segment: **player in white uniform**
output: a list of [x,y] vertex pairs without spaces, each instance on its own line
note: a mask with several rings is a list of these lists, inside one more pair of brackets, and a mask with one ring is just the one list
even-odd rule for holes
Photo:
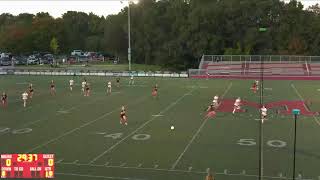
[[235,101],[234,105],[233,114],[234,114],[236,110],[240,110],[241,108],[241,100],[239,96]]
[[135,76],[131,75],[129,83],[129,85],[133,85],[134,83],[134,77]]
[[107,85],[107,93],[111,93],[112,91],[112,85],[110,80]]
[[70,87],[70,91],[74,90],[73,89],[74,84],[74,80],[72,79],[70,79],[69,82]]
[[217,108],[219,104],[218,99],[219,101],[219,98],[217,94],[215,97],[214,95],[214,98],[212,102],[215,108]]
[[26,103],[28,98],[28,93],[26,91],[22,94],[22,98],[24,107],[26,107]]
[[81,83],[82,87],[82,91],[84,94],[86,84],[87,84],[86,80],[85,80]]
[[265,119],[266,121],[267,113],[267,109],[264,105],[261,109],[261,113],[262,123],[263,123]]

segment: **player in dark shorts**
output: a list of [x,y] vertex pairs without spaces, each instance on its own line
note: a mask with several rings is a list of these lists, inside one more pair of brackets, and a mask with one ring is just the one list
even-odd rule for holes
[[55,85],[54,81],[52,80],[50,84],[50,93],[51,95],[55,95],[56,94]]
[[123,106],[122,106],[120,114],[120,124],[129,125],[127,123],[127,119],[125,107]]
[[213,118],[216,114],[215,109],[216,109],[214,104],[212,104],[214,103],[210,104],[206,110],[207,114],[206,113],[206,118]]
[[4,92],[3,91],[1,98],[1,102],[3,107],[6,107],[7,105],[7,98],[8,98],[6,93]]
[[34,85],[30,84],[28,90],[28,97],[31,98],[33,97],[34,89],[33,90],[33,86]]
[[84,96],[90,96],[90,86],[89,85],[91,84],[87,83],[86,82],[85,88],[85,92]]
[[120,78],[118,76],[116,79],[116,85],[119,89],[120,85]]

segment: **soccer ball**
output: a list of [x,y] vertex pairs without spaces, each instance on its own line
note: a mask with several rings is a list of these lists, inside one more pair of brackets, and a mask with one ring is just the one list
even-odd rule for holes
[[174,130],[174,126],[171,126],[171,130]]

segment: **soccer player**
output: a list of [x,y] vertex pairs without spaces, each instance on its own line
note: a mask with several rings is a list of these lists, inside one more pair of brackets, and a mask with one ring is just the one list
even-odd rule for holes
[[112,85],[110,80],[107,84],[107,93],[111,93],[112,91]]
[[129,81],[129,85],[133,85],[134,83],[134,76],[132,74]]
[[120,85],[120,77],[117,77],[116,80],[116,85],[119,89]]
[[28,92],[28,96],[31,100],[32,99],[34,91],[33,86],[32,84],[29,84]]
[[50,84],[50,93],[51,95],[55,95],[56,93],[55,84],[53,80],[52,80]]
[[215,111],[215,107],[213,103],[209,105],[206,111],[207,111],[206,118],[211,118],[215,117],[216,113]]
[[234,114],[236,110],[240,110],[241,108],[241,100],[239,96],[235,101],[234,105],[233,114]]
[[205,180],[214,180],[214,179],[213,175],[209,172],[207,175]]
[[154,97],[158,97],[158,85],[156,84],[153,89],[152,92],[152,96]]
[[85,87],[85,91],[84,96],[90,96],[90,84],[88,83],[86,83]]
[[4,92],[3,91],[1,98],[1,102],[3,107],[6,107],[7,105],[7,94]]
[[69,82],[70,91],[73,91],[74,81],[73,79],[70,79]]
[[215,107],[216,109],[218,107],[219,103],[219,101],[218,103],[219,99],[218,95],[215,95],[213,100],[213,104]]
[[261,115],[262,123],[266,120],[267,114],[267,109],[264,105],[261,109]]
[[26,107],[26,103],[28,98],[28,93],[26,91],[22,94],[23,106]]
[[258,89],[258,85],[257,81],[255,81],[252,86],[251,89],[254,93],[256,93]]
[[85,80],[81,83],[82,87],[82,91],[84,94],[85,88],[85,87],[87,83],[86,79],[83,79]]
[[126,111],[124,106],[122,106],[120,114],[120,124],[123,124],[128,125],[127,120]]

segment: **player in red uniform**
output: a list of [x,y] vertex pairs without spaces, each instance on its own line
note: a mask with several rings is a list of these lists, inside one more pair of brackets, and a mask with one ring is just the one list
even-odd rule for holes
[[215,110],[215,106],[212,102],[212,104],[210,104],[206,110],[207,114],[206,113],[206,118],[211,118],[215,117],[216,113]]
[[123,124],[128,125],[127,120],[126,111],[124,106],[122,106],[120,114],[120,124]]
[[55,95],[56,94],[55,85],[54,81],[52,80],[50,84],[50,93],[51,95]]
[[257,86],[258,86],[256,81],[255,81],[252,86],[251,89],[255,94],[257,91]]
[[1,98],[1,102],[3,107],[6,107],[7,105],[7,98],[8,98],[6,93],[4,92],[3,91]]
[[158,97],[158,85],[156,84],[153,89],[152,92],[152,96],[154,97]]
[[34,91],[33,86],[32,84],[29,84],[28,93],[28,97],[31,99],[33,96]]

